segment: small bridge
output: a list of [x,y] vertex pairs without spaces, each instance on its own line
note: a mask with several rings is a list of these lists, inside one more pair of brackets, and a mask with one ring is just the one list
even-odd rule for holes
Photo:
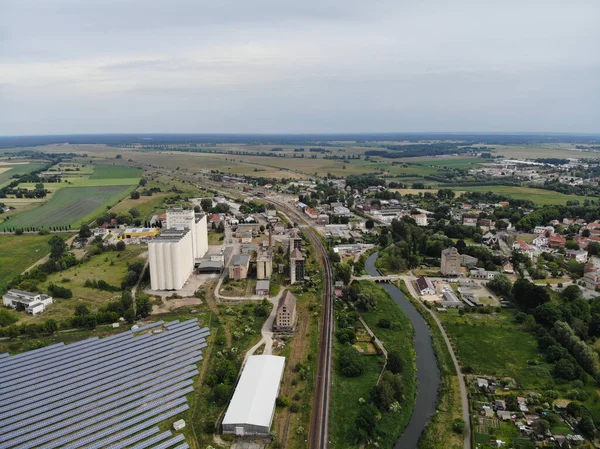
[[364,275],[362,276],[353,276],[352,279],[360,281],[361,280],[367,280],[377,282],[390,282],[401,279],[400,275],[387,275],[376,276],[368,275]]

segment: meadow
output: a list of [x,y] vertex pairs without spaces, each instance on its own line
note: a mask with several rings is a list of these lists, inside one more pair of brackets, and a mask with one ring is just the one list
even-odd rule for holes
[[48,202],[35,209],[21,213],[0,224],[0,230],[5,230],[13,228],[64,226],[78,227],[82,222],[90,221],[106,206],[116,203],[135,187],[129,186],[106,186],[102,187],[68,187],[56,191]]
[[546,386],[554,382],[550,374],[550,367],[539,353],[535,336],[514,322],[514,312],[504,310],[498,314],[466,314],[461,317],[456,310],[450,310],[446,313],[438,315],[456,349],[458,358],[465,372],[472,372],[479,375],[487,375],[505,377],[513,377],[516,381],[519,388],[533,388]]
[[74,297],[67,299],[57,298],[51,307],[38,317],[34,317],[24,313],[20,314],[20,323],[26,323],[43,321],[54,319],[59,322],[73,315],[77,305],[85,305],[90,310],[96,310],[102,305],[114,299],[120,298],[121,292],[110,292],[98,289],[88,288],[83,286],[86,280],[104,280],[109,284],[120,288],[122,282],[127,271],[127,264],[138,260],[145,261],[139,257],[147,249],[136,245],[129,245],[124,251],[104,253],[94,256],[84,263],[60,272],[49,275],[46,281],[40,285],[40,289],[44,292],[50,282],[71,289]]
[[44,236],[27,234],[18,236],[11,234],[0,234],[0,291],[4,290],[7,283],[15,276],[20,274],[26,270],[40,259],[49,253],[50,249],[47,243],[51,236],[49,235]]

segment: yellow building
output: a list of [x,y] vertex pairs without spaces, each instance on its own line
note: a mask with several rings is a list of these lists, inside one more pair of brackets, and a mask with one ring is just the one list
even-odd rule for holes
[[139,238],[137,239],[146,238],[154,238],[158,233],[158,228],[126,228],[117,238],[119,240],[126,239]]

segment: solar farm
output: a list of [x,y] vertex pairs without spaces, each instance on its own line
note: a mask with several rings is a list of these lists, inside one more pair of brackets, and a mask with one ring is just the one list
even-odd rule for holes
[[209,334],[208,328],[200,329],[197,319],[184,321],[158,322],[106,338],[92,338],[68,345],[61,343],[16,355],[0,354],[0,448],[101,448],[122,449],[126,448],[185,449],[189,447],[183,435],[159,429],[158,424],[181,414],[190,408],[185,397],[193,391],[193,377],[198,375],[197,363],[202,360],[202,352]]

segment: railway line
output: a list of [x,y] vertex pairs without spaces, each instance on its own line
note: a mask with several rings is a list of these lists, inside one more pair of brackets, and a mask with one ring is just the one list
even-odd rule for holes
[[317,372],[314,398],[309,431],[309,449],[326,449],[329,444],[329,413],[330,393],[332,374],[332,348],[334,323],[333,318],[333,296],[332,292],[333,274],[332,267],[327,255],[325,248],[319,237],[303,216],[291,206],[283,202],[267,198],[266,201],[285,210],[289,216],[306,225],[304,229],[320,259],[324,272],[324,284],[322,317],[319,341],[319,351],[317,365]]

